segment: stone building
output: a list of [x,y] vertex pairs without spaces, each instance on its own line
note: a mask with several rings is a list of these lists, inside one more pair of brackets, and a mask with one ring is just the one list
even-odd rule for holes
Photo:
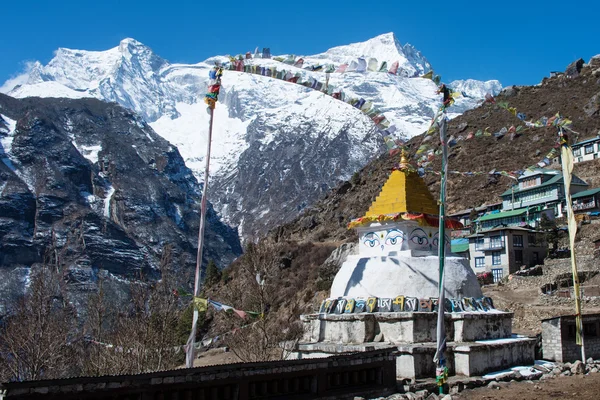
[[[542,350],[544,359],[559,362],[570,362],[581,359],[581,347],[576,342],[575,315],[565,315],[542,320]],[[600,358],[600,314],[585,314],[582,316],[583,324],[585,351],[586,357],[596,359]]]
[[517,271],[523,266],[531,267],[542,263],[546,256],[548,247],[543,234],[532,229],[517,227],[499,227],[477,232],[478,233],[469,236],[469,242],[470,264],[475,273],[492,272],[495,283]]

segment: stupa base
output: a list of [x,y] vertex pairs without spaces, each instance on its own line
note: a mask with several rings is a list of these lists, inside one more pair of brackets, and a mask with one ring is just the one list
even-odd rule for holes
[[[480,376],[486,373],[509,368],[516,366],[531,365],[535,362],[534,351],[536,339],[516,336],[509,338],[468,342],[451,342],[447,344],[446,359],[449,375]],[[396,373],[398,379],[415,379],[435,377],[435,364],[433,360],[436,349],[435,343],[423,343],[397,344],[376,342],[357,344],[345,344],[327,342],[299,343],[295,351],[289,355],[291,359],[299,359],[329,357],[335,354],[360,352],[383,348],[396,348]]]

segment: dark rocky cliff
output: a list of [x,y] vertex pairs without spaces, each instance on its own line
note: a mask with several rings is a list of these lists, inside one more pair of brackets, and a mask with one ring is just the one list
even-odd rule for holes
[[[43,263],[64,269],[66,281],[82,289],[92,289],[98,277],[103,276],[115,281],[160,278],[160,261],[166,248],[170,248],[171,260],[183,282],[192,277],[196,254],[201,188],[181,157],[177,149],[159,136],[137,115],[119,106],[91,99],[80,100],[27,98],[19,100],[0,94],[0,272],[0,292],[5,300],[16,294],[26,285],[30,266]],[[213,259],[223,268],[242,252],[237,233],[221,222],[210,205],[208,216],[204,260]]]

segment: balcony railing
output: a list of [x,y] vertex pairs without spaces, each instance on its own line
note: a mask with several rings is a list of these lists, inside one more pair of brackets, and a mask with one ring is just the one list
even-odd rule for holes
[[595,208],[596,205],[594,200],[592,200],[592,201],[584,203],[574,203],[573,206],[573,210],[576,211],[588,209]]
[[505,245],[504,241],[500,242],[486,242],[479,244],[475,243],[475,250],[487,251],[504,249]]

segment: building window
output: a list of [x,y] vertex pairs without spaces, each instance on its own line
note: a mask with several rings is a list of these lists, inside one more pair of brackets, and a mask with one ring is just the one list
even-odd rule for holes
[[573,153],[575,157],[579,157],[581,154],[581,148],[577,148],[573,150]]
[[590,322],[592,323],[584,323],[583,325],[584,337],[596,337],[597,335],[597,328],[596,323]]
[[475,267],[477,268],[481,268],[485,267],[485,257],[475,257]]
[[528,234],[528,246],[531,247],[536,247],[537,243],[535,234]]
[[492,269],[492,273],[494,282],[498,282],[502,280],[503,276],[503,269],[501,268],[497,268],[499,269]]
[[492,265],[500,265],[501,263],[501,252],[497,251],[493,251],[492,254]]
[[484,238],[476,238],[475,241],[475,250],[479,250],[483,249],[484,245]]
[[523,247],[523,236],[521,235],[513,235],[513,247]]
[[494,249],[503,248],[502,237],[503,236],[498,235],[496,236],[490,236],[490,247]]
[[594,144],[589,144],[584,147],[584,150],[585,154],[590,154],[594,152],[593,145]]
[[538,265],[539,261],[539,253],[537,252],[533,252],[532,254],[531,265],[529,266],[533,266]]
[[514,250],[515,260],[515,264],[516,262],[517,266],[521,266],[523,263],[523,250]]

